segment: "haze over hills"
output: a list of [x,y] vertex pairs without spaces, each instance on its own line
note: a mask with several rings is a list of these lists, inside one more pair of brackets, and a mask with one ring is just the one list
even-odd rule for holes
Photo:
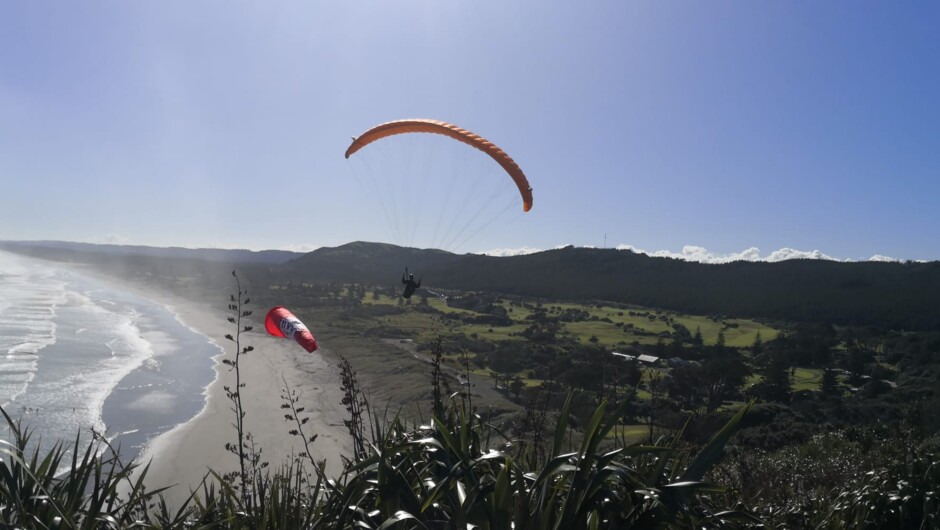
[[173,247],[156,247],[136,245],[101,244],[57,241],[0,241],[0,247],[10,250],[27,249],[34,253],[41,253],[45,248],[50,252],[61,253],[65,251],[90,252],[119,256],[148,256],[162,258],[197,259],[221,262],[246,263],[282,263],[302,255],[302,253],[282,250],[266,250],[256,251],[243,249],[193,248]]
[[903,329],[940,329],[940,308],[936,302],[940,293],[940,263],[838,262],[823,260],[791,260],[773,263],[744,261],[713,265],[610,249],[566,248],[504,258],[475,255],[458,256],[437,251],[423,251],[379,244],[355,243],[329,249],[320,249],[281,265],[281,271],[305,281],[321,280],[378,283],[392,281],[404,265],[417,275],[423,275],[427,284],[446,289],[490,291],[523,296],[571,300],[600,299],[702,314],[716,314],[892,327]]
[[[798,259],[815,259],[835,261],[888,261],[893,262],[906,261],[892,257],[879,254],[875,254],[865,259],[841,259],[827,254],[819,250],[807,251],[784,247],[763,255],[759,248],[752,246],[738,252],[722,253],[712,251],[704,247],[693,245],[684,245],[680,251],[661,250],[651,251],[624,244],[619,244],[611,248],[619,250],[626,250],[654,257],[665,257],[697,262],[715,264],[728,263],[736,261],[755,261],[774,262]],[[541,252],[545,249],[523,247],[519,248],[505,248],[495,249],[485,252],[485,255],[505,257]],[[558,245],[555,249],[563,247]]]
[[[232,261],[268,263],[282,263],[316,250],[330,248],[307,245],[278,249],[266,249],[258,250],[211,247],[164,247],[145,245],[133,245],[116,242],[94,243],[51,240],[0,240],[0,245],[82,250],[88,250],[118,254],[131,254],[183,258],[193,257],[215,261]],[[721,253],[696,245],[685,245],[679,251],[663,250],[652,251],[625,244],[619,244],[611,247],[598,247],[587,245],[581,248],[610,248],[654,257],[671,258],[707,264],[721,264],[739,261],[772,262],[806,259],[848,262],[896,262],[911,261],[926,262],[922,260],[905,260],[879,254],[872,255],[866,259],[839,258],[818,250],[807,251],[784,247],[768,253],[763,253],[756,247],[749,247],[739,252]],[[543,252],[550,249],[524,246],[516,248],[496,248],[474,254],[496,257],[511,257]],[[572,245],[559,245],[552,248],[556,250]]]
[[710,314],[799,321],[816,321],[897,329],[938,330],[940,321],[940,262],[919,263],[877,262],[839,262],[824,260],[791,260],[771,263],[742,261],[715,265],[644,255],[625,250],[580,248],[565,248],[512,257],[498,257],[399,247],[391,244],[356,242],[300,254],[283,251],[254,252],[241,250],[195,249],[162,249],[109,245],[38,243],[0,243],[0,248],[51,259],[94,263],[102,266],[139,271],[151,269],[165,275],[205,277],[206,285],[226,280],[225,268],[235,266],[249,267],[253,275],[271,276],[270,281],[341,282],[368,284],[397,284],[405,267],[433,288],[466,291],[483,291],[554,300],[602,300],[702,314]]

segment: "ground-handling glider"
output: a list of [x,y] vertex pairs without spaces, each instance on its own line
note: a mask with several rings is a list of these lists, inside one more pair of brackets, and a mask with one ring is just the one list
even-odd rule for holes
[[268,333],[276,337],[289,338],[293,339],[307,351],[311,353],[318,349],[318,345],[315,338],[305,325],[294,315],[287,309],[281,306],[270,309],[265,318],[265,327]]

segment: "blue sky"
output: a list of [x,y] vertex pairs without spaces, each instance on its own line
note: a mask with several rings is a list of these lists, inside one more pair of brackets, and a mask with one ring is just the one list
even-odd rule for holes
[[383,121],[414,117],[444,119],[481,134],[503,147],[523,167],[534,189],[534,210],[510,223],[487,225],[462,251],[606,244],[679,252],[689,244],[725,256],[756,246],[764,256],[780,248],[818,250],[837,258],[864,259],[877,254],[903,259],[940,260],[940,4],[933,2],[437,2],[347,2],[4,2],[0,13],[0,239],[52,239],[161,245],[307,249],[358,240],[389,241],[387,221],[375,206],[360,201],[361,186],[343,155],[351,137]]

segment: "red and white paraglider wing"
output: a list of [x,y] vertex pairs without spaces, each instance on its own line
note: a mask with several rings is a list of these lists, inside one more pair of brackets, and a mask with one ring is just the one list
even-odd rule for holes
[[292,338],[308,352],[313,352],[318,349],[318,345],[313,335],[301,321],[287,309],[280,306],[271,309],[267,314],[265,318],[265,328],[270,335],[277,337]]

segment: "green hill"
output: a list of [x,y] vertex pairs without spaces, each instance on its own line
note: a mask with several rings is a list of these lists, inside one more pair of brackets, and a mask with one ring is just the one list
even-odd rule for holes
[[364,283],[394,283],[404,266],[425,278],[425,284],[445,289],[488,291],[551,299],[587,300],[598,299],[692,313],[803,321],[816,321],[897,329],[940,330],[940,263],[837,262],[821,260],[793,260],[774,263],[745,262],[711,265],[608,249],[567,248],[514,257],[449,254],[444,251],[403,248],[392,245],[356,242],[339,247],[319,249],[276,268],[290,277],[310,281],[346,281]]
[[371,285],[397,285],[405,266],[432,288],[466,291],[484,291],[552,300],[601,300],[696,314],[851,325],[900,330],[940,330],[940,263],[839,262],[822,260],[792,260],[774,263],[745,262],[711,265],[609,249],[565,248],[516,257],[492,257],[470,254],[460,255],[433,249],[415,249],[380,243],[356,242],[336,247],[322,248],[304,255],[253,253],[246,251],[220,252],[214,249],[153,251],[143,247],[123,247],[89,245],[3,244],[0,248],[48,259],[85,263],[139,277],[186,278],[189,283],[208,290],[226,286],[230,269],[236,266],[261,283],[273,284],[338,282]]

